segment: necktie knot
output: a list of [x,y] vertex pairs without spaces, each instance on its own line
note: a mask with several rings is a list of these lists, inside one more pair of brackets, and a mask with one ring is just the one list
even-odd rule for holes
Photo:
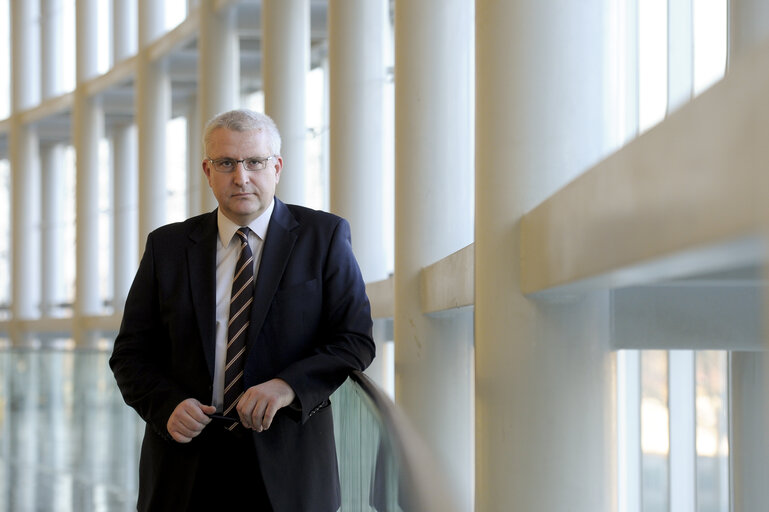
[[250,231],[250,228],[246,227],[241,227],[236,231],[236,235],[240,238],[241,244],[248,244],[248,235]]

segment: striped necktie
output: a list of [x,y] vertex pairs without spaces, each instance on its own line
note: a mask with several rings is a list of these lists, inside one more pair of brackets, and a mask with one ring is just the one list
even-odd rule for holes
[[237,402],[244,392],[243,379],[243,372],[246,355],[246,337],[249,324],[251,307],[253,300],[254,283],[253,256],[248,241],[249,227],[240,227],[236,233],[240,240],[241,249],[239,258],[234,272],[228,329],[224,386],[224,415],[232,417],[237,421],[228,427],[231,430],[237,426],[238,415],[235,409]]

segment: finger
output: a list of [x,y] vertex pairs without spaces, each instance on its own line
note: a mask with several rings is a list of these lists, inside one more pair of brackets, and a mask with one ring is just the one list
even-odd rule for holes
[[276,414],[279,408],[275,402],[270,402],[268,406],[265,411],[262,422],[262,426],[264,430],[269,429]]
[[[196,428],[199,426],[201,428],[206,425],[211,421],[211,418],[207,415],[206,410],[209,410],[209,406],[202,406],[202,405],[187,411],[187,416],[188,420],[186,424],[192,428]],[[211,411],[209,415],[216,411],[214,407],[210,407]],[[192,425],[188,422],[191,421],[197,425]]]
[[190,437],[191,438],[197,436],[201,432],[205,425],[202,424],[193,420],[188,419],[185,421],[182,420],[174,422],[173,429],[177,432],[186,437]]
[[252,414],[251,419],[252,428],[258,432],[262,432],[263,428],[263,419],[265,412],[267,406],[268,400],[264,399],[259,401],[254,409]]
[[240,398],[237,404],[236,409],[242,425],[247,428],[251,428],[252,426],[251,418],[257,403],[257,400],[253,394],[248,392]]

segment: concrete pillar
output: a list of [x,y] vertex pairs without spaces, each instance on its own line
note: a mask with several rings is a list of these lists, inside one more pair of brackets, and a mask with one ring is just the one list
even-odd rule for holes
[[364,2],[357,0],[331,0],[328,6],[330,135],[330,210],[348,219],[351,223],[353,248],[366,282],[382,280],[387,277],[384,246],[383,222],[383,94],[386,77],[384,58],[385,27],[387,22],[387,2],[383,0]]
[[[364,280],[370,282],[385,279],[388,273],[384,240],[384,128],[384,91],[386,79],[385,56],[386,29],[389,22],[387,2],[383,0],[368,2],[353,0],[331,0],[328,5],[329,56],[327,65],[329,90],[329,159],[330,211],[348,219],[351,224],[353,250],[361,267]],[[385,384],[387,367],[383,365],[384,339],[375,337],[378,356],[366,372],[380,385]]]
[[[14,320],[29,319],[39,317],[40,287],[40,235],[39,228],[40,216],[39,203],[40,175],[38,135],[33,127],[22,124],[19,113],[39,103],[40,97],[40,45],[39,2],[10,2],[11,78],[11,119],[9,143],[9,160],[11,172],[11,265],[12,273],[11,296],[11,315]],[[14,331],[10,334],[14,345],[25,345],[29,341],[25,333]]]
[[395,397],[445,471],[456,496],[457,510],[472,510],[474,473],[473,418],[473,320],[471,311],[456,311],[430,316],[422,314],[420,296],[420,270],[473,242],[473,32],[473,3],[465,0],[399,0],[395,7],[395,263],[394,282]]
[[164,11],[163,3],[152,0],[139,0],[139,60],[137,68],[136,91],[136,117],[138,133],[139,173],[139,238],[142,249],[148,233],[166,222],[166,127],[171,114],[170,78],[164,61],[151,61],[147,46],[163,33],[164,27],[163,21]]
[[[766,348],[763,352],[732,352],[730,356],[730,382],[731,386],[730,419],[731,440],[730,451],[732,474],[732,511],[737,512],[760,510],[769,500],[769,488],[766,484],[769,479],[769,468],[766,463],[769,458],[769,385],[769,353]],[[755,51],[769,39],[769,4],[761,0],[729,0],[729,38],[728,61],[729,66],[737,65],[742,57]],[[765,339],[769,339],[769,334],[765,334]],[[764,324],[769,325],[765,317]],[[769,341],[764,345],[769,348]]]
[[62,0],[41,0],[41,15],[40,19],[41,27],[41,94],[43,99],[51,98],[62,92],[62,64],[61,51],[63,34],[62,25]]
[[304,204],[306,195],[305,187],[306,149],[306,84],[309,67],[309,51],[310,13],[308,0],[262,0],[263,59],[262,70],[265,98],[265,113],[274,119],[281,133],[284,167],[276,193],[283,201],[296,204]]
[[[99,175],[99,142],[103,135],[104,116],[100,98],[88,96],[83,84],[98,74],[97,45],[97,0],[76,0],[76,76],[78,85],[75,91],[73,114],[73,141],[77,157],[76,164],[76,279],[75,318],[79,320],[86,316],[99,314],[104,310],[99,291],[98,271],[99,251],[98,223]],[[82,330],[76,321],[74,337],[79,346],[92,346],[97,335]]]
[[11,61],[11,107],[14,114],[36,105],[40,102],[40,82],[41,74],[40,57],[41,53],[40,4],[36,1],[10,1]]
[[137,0],[113,0],[112,15],[113,57],[113,63],[117,63],[135,54],[137,50],[137,39],[138,35],[137,20],[138,13]]
[[755,50],[757,46],[769,38],[769,3],[761,0],[728,0],[729,18],[728,64],[732,64],[740,59],[741,55]]
[[43,315],[50,316],[55,310],[57,305],[62,303],[65,298],[65,287],[61,255],[64,251],[64,230],[61,220],[62,216],[65,191],[64,178],[64,147],[60,144],[46,144],[41,147],[42,199],[41,203],[42,213],[42,237],[41,241],[42,275],[42,295],[41,306]]
[[[198,124],[188,123],[197,129],[197,138],[201,139],[204,125],[217,114],[238,107],[240,78],[239,44],[234,10],[230,8],[215,9],[215,0],[199,0],[200,25],[198,79]],[[191,167],[196,166],[198,171],[192,175],[198,179],[196,189],[200,191],[199,201],[200,205],[200,212],[213,210],[217,204],[203,173],[201,165],[202,159],[202,143],[197,143],[198,154],[190,157]]]
[[114,126],[112,130],[113,178],[113,200],[114,204],[113,227],[113,304],[115,311],[122,311],[131,284],[138,264],[139,253],[138,232],[138,196],[137,137],[135,126],[126,124]]
[[476,138],[475,347],[476,365],[476,511],[516,510],[592,512],[614,511],[617,503],[616,452],[615,358],[609,349],[609,292],[587,293],[550,302],[525,296],[520,292],[519,221],[524,214],[603,156],[606,139],[603,124],[604,100],[609,98],[604,85],[604,1],[592,0],[576,3],[565,0],[543,2],[476,0],[477,65]]
[[[16,320],[38,318],[40,314],[41,282],[40,243],[41,239],[40,228],[41,211],[40,206],[40,168],[38,135],[33,127],[13,124],[11,133],[10,160],[12,179],[11,215],[13,219],[12,228],[12,318]],[[25,339],[15,339],[13,343],[22,345],[26,343]]]

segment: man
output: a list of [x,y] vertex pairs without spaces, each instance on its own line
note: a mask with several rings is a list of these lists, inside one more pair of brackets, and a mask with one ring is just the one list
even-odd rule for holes
[[142,511],[223,510],[230,506],[257,511],[336,511],[339,506],[339,484],[329,395],[355,370],[365,369],[374,358],[370,309],[360,271],[352,253],[348,223],[337,216],[283,203],[274,194],[283,167],[278,130],[270,118],[244,109],[223,113],[208,122],[205,132],[203,170],[219,205],[215,211],[157,229],[147,237],[145,252],[129,294],[110,364],[124,399],[147,423],[141,453],[138,509]]

